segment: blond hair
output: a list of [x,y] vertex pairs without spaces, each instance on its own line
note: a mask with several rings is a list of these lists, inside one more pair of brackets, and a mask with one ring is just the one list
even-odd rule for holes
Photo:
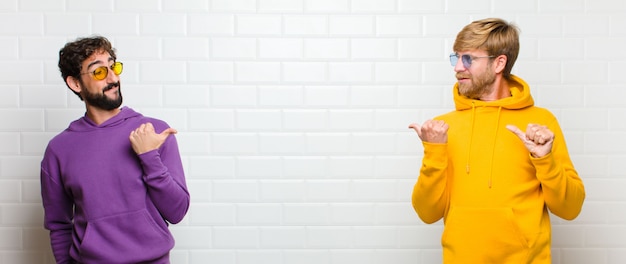
[[457,52],[465,50],[476,49],[485,50],[491,56],[505,55],[507,58],[507,62],[503,71],[503,77],[508,78],[519,53],[519,29],[514,25],[498,18],[489,18],[478,20],[471,23],[466,26],[458,33],[452,49]]

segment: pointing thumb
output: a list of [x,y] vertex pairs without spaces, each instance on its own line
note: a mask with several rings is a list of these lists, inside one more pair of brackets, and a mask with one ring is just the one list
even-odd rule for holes
[[177,130],[173,128],[170,127],[166,129],[162,132],[159,134],[166,137],[172,134],[177,134]]
[[418,135],[419,136],[421,137],[421,126],[417,123],[413,123],[408,126],[411,129],[415,130],[415,131]]

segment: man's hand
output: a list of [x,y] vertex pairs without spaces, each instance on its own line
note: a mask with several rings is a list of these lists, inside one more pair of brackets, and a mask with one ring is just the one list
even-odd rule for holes
[[423,142],[436,143],[447,143],[447,132],[449,128],[448,124],[443,121],[439,120],[427,120],[420,126],[419,124],[415,123],[409,125],[409,129],[410,128],[414,129],[417,133],[419,137]]
[[517,127],[513,125],[508,125],[505,127],[516,135],[521,139],[525,146],[529,151],[532,157],[536,158],[540,158],[550,153],[551,153],[553,140],[554,140],[554,133],[545,126],[536,124],[528,124],[527,128],[525,133]]
[[151,123],[146,123],[139,126],[138,128],[131,132],[129,137],[132,147],[136,154],[142,154],[159,148],[165,141],[170,134],[176,134],[178,131],[172,128],[168,128],[161,133],[157,135],[154,128]]

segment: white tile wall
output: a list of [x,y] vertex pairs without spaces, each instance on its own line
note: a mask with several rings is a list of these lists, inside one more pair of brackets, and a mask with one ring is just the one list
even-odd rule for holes
[[74,0],[4,0],[0,7],[0,106],[0,263],[14,264],[53,263],[42,219],[38,177],[39,163],[47,141],[84,112],[82,103],[64,86],[56,67],[58,51],[67,40],[99,33],[112,40],[124,65],[125,104],[164,120],[179,130],[178,137],[192,197],[190,212],[182,223],[171,227],[178,241],[172,255],[173,263],[273,264],[408,263],[441,263],[440,237],[443,226],[422,224],[410,206],[410,195],[421,160],[421,144],[407,125],[453,109],[450,91],[454,78],[446,59],[457,31],[472,20],[498,15],[521,26],[521,53],[515,71],[532,85],[536,102],[557,114],[566,134],[570,151],[588,191],[583,213],[572,223],[554,218],[553,263],[584,264],[617,264],[626,262],[626,150],[626,109],[623,73],[626,69],[626,3],[619,0],[462,1],[396,0],[107,0],[94,2]]

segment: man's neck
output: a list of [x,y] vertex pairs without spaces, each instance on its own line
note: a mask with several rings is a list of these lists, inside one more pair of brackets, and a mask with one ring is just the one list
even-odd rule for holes
[[498,77],[494,82],[490,93],[484,95],[480,97],[481,102],[482,101],[494,101],[502,99],[511,96],[510,87],[509,89],[508,81],[504,78]]
[[86,114],[88,118],[98,125],[102,124],[103,123],[118,114],[121,110],[120,108],[116,108],[112,110],[105,110],[95,107],[87,105],[86,107],[87,111]]

